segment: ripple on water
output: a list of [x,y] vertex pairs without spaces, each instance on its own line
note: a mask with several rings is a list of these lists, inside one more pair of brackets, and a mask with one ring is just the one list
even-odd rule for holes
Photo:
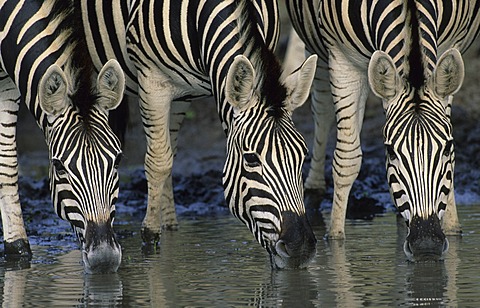
[[14,270],[5,263],[0,263],[0,286],[3,290],[2,301],[4,305],[43,306],[152,306],[156,307],[193,306],[224,307],[228,306],[307,307],[342,306],[346,307],[431,305],[436,306],[478,306],[480,302],[480,274],[478,270],[480,206],[464,206],[459,208],[464,233],[463,237],[449,237],[450,249],[444,262],[414,264],[406,262],[402,247],[403,239],[397,230],[396,217],[390,212],[371,221],[347,221],[346,231],[347,241],[327,241],[321,239],[326,230],[321,226],[314,227],[318,240],[316,257],[307,270],[285,271],[272,271],[266,252],[258,244],[245,226],[230,216],[192,220],[180,220],[180,229],[176,232],[166,232],[162,235],[161,244],[155,253],[146,255],[141,252],[140,224],[121,225],[123,261],[118,273],[106,275],[84,275],[80,252],[72,248],[70,238],[61,244],[62,239],[53,247],[33,245],[34,259],[29,268]]

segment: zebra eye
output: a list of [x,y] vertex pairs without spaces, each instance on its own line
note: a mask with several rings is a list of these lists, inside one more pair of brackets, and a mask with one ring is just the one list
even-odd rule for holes
[[114,168],[117,169],[118,169],[118,168],[123,157],[123,154],[121,153],[119,154],[118,154],[115,160],[114,164]]
[[395,151],[391,145],[385,145],[386,147],[387,154],[390,160],[395,160],[397,157],[396,153],[395,152]]
[[261,166],[261,163],[259,158],[257,154],[255,153],[245,153],[244,155],[244,159],[245,163],[247,166],[252,168]]
[[446,143],[443,153],[444,156],[449,156],[451,153],[453,145],[453,140],[450,140]]
[[67,171],[62,162],[58,159],[53,159],[52,162],[53,167],[54,165],[55,171],[56,171],[58,175],[65,175]]

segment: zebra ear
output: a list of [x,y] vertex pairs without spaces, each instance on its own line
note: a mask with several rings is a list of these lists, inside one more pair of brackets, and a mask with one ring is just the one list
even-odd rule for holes
[[288,76],[286,78],[284,84],[287,89],[288,97],[286,101],[286,108],[290,111],[292,111],[304,104],[310,94],[310,90],[316,71],[317,55],[312,55],[306,59],[300,68]]
[[123,97],[123,93],[125,88],[125,77],[122,69],[119,63],[115,60],[111,59],[104,65],[99,74],[97,80],[97,93],[100,95],[97,102],[100,107],[107,111],[117,108],[121,102]]
[[254,89],[255,71],[250,61],[244,55],[239,55],[235,57],[233,62],[228,71],[226,80],[225,93],[227,101],[233,106],[239,109],[243,109],[250,102]]
[[368,68],[368,79],[371,89],[375,95],[385,100],[389,100],[395,97],[398,91],[400,83],[400,77],[396,71],[396,67],[391,57],[386,53],[382,51],[375,51],[372,56]]
[[457,49],[452,48],[443,53],[439,60],[437,61],[437,65],[433,73],[432,85],[435,92],[440,98],[445,98],[458,92],[459,88],[460,89],[464,79],[464,63],[462,57],[460,53]]
[[49,67],[40,81],[38,90],[39,102],[41,109],[45,112],[50,115],[57,115],[63,111],[68,104],[67,95],[67,79],[64,73],[58,65],[54,64]]

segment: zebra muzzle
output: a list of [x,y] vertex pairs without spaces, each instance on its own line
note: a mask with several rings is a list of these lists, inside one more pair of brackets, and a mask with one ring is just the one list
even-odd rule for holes
[[427,218],[423,218],[415,216],[409,224],[409,232],[404,244],[404,251],[410,261],[416,262],[421,261],[437,261],[442,259],[444,255],[448,250],[449,245],[446,237],[441,228],[440,221],[436,215],[432,215]]
[[306,216],[287,211],[282,213],[283,219],[282,226],[282,230],[279,238],[271,250],[271,255],[272,267],[279,269],[305,268],[311,261],[316,253],[316,238]]
[[89,274],[102,273],[112,273],[117,271],[120,265],[122,254],[121,247],[117,241],[113,232],[113,228],[109,222],[100,224],[89,222],[88,221],[85,236],[85,241],[82,248],[82,254],[85,270],[85,272]]

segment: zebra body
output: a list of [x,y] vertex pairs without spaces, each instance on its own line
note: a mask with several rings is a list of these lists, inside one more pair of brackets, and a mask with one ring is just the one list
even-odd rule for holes
[[118,192],[118,176],[116,168],[121,150],[119,141],[108,125],[108,111],[119,104],[124,91],[124,77],[120,67],[116,61],[110,61],[101,70],[95,83],[91,62],[82,39],[81,19],[68,1],[20,1],[0,1],[0,124],[2,128],[0,138],[0,197],[6,259],[32,256],[24,226],[18,194],[18,179],[16,138],[16,123],[20,103],[26,104],[44,135],[49,150],[51,195],[55,211],[62,218],[70,222],[82,244],[83,259],[86,272],[116,271],[121,261],[121,249],[115,238],[112,226]]
[[[257,239],[269,252],[274,267],[304,267],[315,253],[315,237],[305,216],[301,168],[306,150],[303,137],[296,130],[291,119],[291,112],[306,100],[313,77],[316,57],[311,58],[294,74],[280,82],[280,69],[272,52],[278,38],[278,10],[276,1],[229,0],[225,1],[174,0],[152,1],[134,1],[128,21],[126,32],[126,49],[135,69],[129,76],[136,76],[141,113],[147,140],[145,170],[148,182],[148,206],[142,229],[144,242],[157,244],[162,228],[176,228],[177,223],[172,191],[171,174],[178,130],[191,100],[200,97],[213,95],[216,100],[218,113],[227,137],[227,154],[223,180],[226,199],[232,213],[248,226]],[[105,25],[104,17],[95,13],[93,4],[84,1],[84,18],[92,18],[92,14]],[[121,11],[112,6],[113,15],[124,16]],[[97,0],[95,6],[105,8],[108,4]],[[113,48],[112,53],[123,55],[124,51]],[[124,37],[110,45],[120,46]],[[95,33],[95,29],[87,29],[85,33]],[[105,27],[111,30],[115,27],[111,23]],[[92,44],[89,52],[97,53]]]
[[384,129],[387,176],[392,199],[410,228],[404,250],[410,259],[421,259],[426,256],[440,257],[449,246],[439,223],[443,216],[443,228],[448,233],[458,233],[460,229],[455,205],[453,183],[454,153],[452,143],[452,126],[450,120],[452,97],[460,87],[463,80],[464,70],[460,53],[465,51],[477,35],[480,21],[479,2],[449,0],[427,1],[402,1],[318,0],[314,1],[288,0],[287,6],[293,25],[305,44],[308,53],[317,53],[320,58],[312,91],[312,107],[315,117],[315,138],[311,168],[305,186],[308,206],[318,206],[320,194],[325,190],[324,168],[326,140],[330,126],[336,117],[337,139],[333,162],[334,194],[329,238],[345,238],[344,227],[348,195],[360,169],[362,154],[360,143],[360,134],[369,86],[382,100],[386,118]]

